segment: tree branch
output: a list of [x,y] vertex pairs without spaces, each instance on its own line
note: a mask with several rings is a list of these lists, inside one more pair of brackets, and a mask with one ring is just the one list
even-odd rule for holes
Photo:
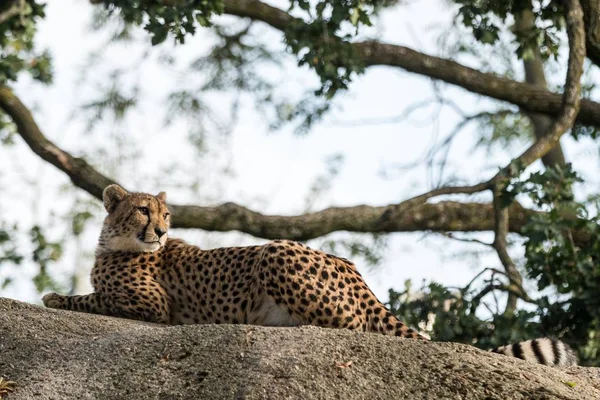
[[[489,73],[485,73],[465,66],[453,61],[420,53],[407,47],[373,41],[365,41],[352,44],[355,50],[366,66],[373,66],[384,65],[401,68],[405,70],[453,84],[475,93],[511,103],[528,112],[548,114],[554,117],[562,111],[562,96],[535,85],[515,81]],[[293,17],[286,12],[257,0],[224,0],[225,13],[264,22],[276,29],[284,31],[292,24],[302,24],[301,20]],[[589,100],[583,100],[577,122],[587,125],[600,126],[600,104]]]
[[[352,207],[332,207],[321,211],[295,216],[264,215],[232,203],[228,203],[215,207],[185,206],[172,206],[175,226],[185,228],[197,228],[213,231],[241,231],[255,236],[269,239],[284,238],[296,240],[306,240],[319,237],[333,232],[342,231],[377,233],[431,231],[470,231],[493,230],[493,210],[490,204],[472,203],[463,203],[446,201],[434,204],[420,204],[411,208],[410,212],[400,213],[393,212],[404,203],[378,207],[361,205]],[[520,232],[530,216],[536,213],[515,203],[511,215],[515,220],[513,226]]]

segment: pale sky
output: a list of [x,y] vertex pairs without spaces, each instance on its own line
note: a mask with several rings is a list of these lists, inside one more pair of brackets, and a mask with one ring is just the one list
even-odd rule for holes
[[[43,87],[23,78],[14,87],[22,100],[34,110],[34,115],[44,134],[59,146],[79,157],[90,151],[90,142],[109,152],[122,136],[143,156],[139,160],[120,166],[108,162],[97,166],[102,173],[115,176],[125,187],[138,191],[160,192],[174,181],[187,182],[187,171],[192,170],[203,179],[201,198],[193,197],[185,190],[168,190],[169,201],[175,204],[190,203],[208,205],[232,201],[264,213],[291,215],[303,212],[306,197],[312,184],[325,170],[327,157],[340,152],[345,156],[343,166],[331,189],[314,204],[313,211],[331,206],[382,205],[399,202],[430,189],[432,184],[424,167],[396,172],[386,179],[379,174],[383,167],[417,161],[433,142],[449,133],[460,120],[456,113],[445,108],[436,122],[432,118],[433,107],[416,113],[407,121],[390,124],[351,124],[355,121],[399,115],[409,106],[434,97],[431,80],[401,70],[384,67],[371,68],[351,84],[351,89],[334,100],[335,111],[306,136],[296,136],[289,127],[277,132],[269,132],[266,119],[257,112],[248,96],[243,96],[237,125],[225,142],[223,150],[200,160],[186,145],[187,125],[178,124],[165,128],[163,124],[163,98],[170,89],[183,83],[177,73],[156,65],[157,55],[174,47],[169,43],[152,49],[149,60],[128,73],[143,84],[145,96],[123,125],[117,126],[108,118],[99,122],[94,134],[87,134],[82,119],[72,115],[76,107],[95,97],[98,86],[107,85],[106,74],[109,68],[130,68],[146,48],[138,45],[115,46],[104,54],[104,61],[94,66],[93,75],[82,82],[80,69],[88,63],[89,52],[104,47],[106,33],[90,32],[89,25],[93,7],[84,1],[49,1],[46,19],[41,23],[37,40],[40,47],[50,49],[54,59],[55,85]],[[434,235],[392,233],[382,267],[367,269],[359,259],[354,260],[379,299],[386,300],[389,287],[400,289],[407,278],[417,285],[424,279],[455,286],[464,285],[483,267],[499,266],[496,255],[488,252],[480,257],[462,252],[486,250],[483,246],[463,244]],[[18,145],[0,149],[0,182],[4,193],[0,198],[0,207],[9,220],[46,223],[53,220],[52,213],[63,213],[73,204],[60,188],[69,182],[66,176],[38,158],[18,139]],[[439,55],[438,37],[452,21],[453,12],[442,0],[422,0],[387,11],[376,28],[365,33],[433,55]],[[446,174],[473,183],[486,179],[524,148],[517,148],[492,154],[473,150],[475,139],[474,126],[470,126],[454,141]],[[68,245],[62,260],[51,268],[59,281],[74,269],[77,252],[89,253],[93,251],[103,213],[98,211],[95,223],[90,224],[81,243]],[[38,303],[41,297],[26,277],[33,276],[37,267],[25,264],[17,267],[2,265],[0,276],[20,276],[19,284],[8,286],[0,295]],[[179,236],[204,248],[225,245],[242,245],[265,242],[245,235],[173,230],[170,236]],[[289,58],[285,69],[272,72],[281,83],[280,93],[296,96],[307,87],[316,86],[317,79],[311,71],[300,69]],[[568,139],[564,145],[567,156],[589,178],[597,167],[598,144],[590,142],[575,144]],[[172,51],[181,66],[207,49],[212,39],[202,28],[196,36]],[[491,104],[457,88],[442,85],[442,92],[468,113],[474,113]],[[210,97],[216,109],[227,110],[233,96],[216,94]],[[281,48],[281,34],[263,25],[261,30],[276,48]],[[54,218],[53,232],[58,235],[69,229],[65,222]],[[37,183],[37,191],[19,184],[23,178]],[[221,178],[219,171],[229,165],[234,177]],[[559,71],[548,79],[559,84],[563,79],[564,71]],[[87,265],[80,266],[81,276],[86,277],[92,265],[90,260]],[[493,235],[484,232],[476,237],[489,242]],[[239,23],[237,19],[224,17],[217,20]],[[180,166],[167,172],[166,167],[175,162]],[[79,292],[90,291],[89,285],[82,285]],[[347,237],[344,232],[329,237]],[[477,67],[470,59],[460,60]],[[319,240],[308,243],[318,247]],[[488,199],[485,195],[473,199]]]

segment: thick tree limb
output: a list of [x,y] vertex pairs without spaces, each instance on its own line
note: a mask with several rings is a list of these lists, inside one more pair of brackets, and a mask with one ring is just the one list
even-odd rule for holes
[[[433,204],[424,203],[432,194],[439,195],[454,192],[466,192],[465,188],[442,188],[398,204],[378,207],[367,206],[343,207],[333,207],[317,212],[294,216],[264,215],[233,203],[212,207],[205,207],[189,205],[171,205],[173,228],[194,228],[212,231],[239,231],[266,239],[285,238],[296,240],[308,240],[338,231],[363,232],[412,232],[421,231],[454,232],[489,231],[494,229],[493,206],[488,204],[445,201]],[[30,112],[9,88],[0,86],[0,108],[9,115],[17,126],[19,133],[34,153],[68,175],[74,184],[100,200],[104,187],[115,182],[98,172],[81,158],[74,157],[51,142],[41,132]],[[515,202],[508,210],[511,232],[520,233],[529,219],[538,212],[524,208]],[[589,231],[573,231],[574,242],[579,246],[584,246],[590,238]]]
[[[475,93],[511,103],[517,105],[524,111],[547,114],[551,116],[557,115],[561,111],[562,96],[530,84],[518,82],[489,73],[485,73],[462,65],[456,62],[423,54],[405,47],[375,42],[362,42],[355,45],[359,52],[369,65],[383,65],[396,66],[403,69],[456,85]],[[600,126],[600,116],[596,113],[600,112],[600,104],[589,100],[582,100],[578,122],[588,125]]]
[[[420,53],[407,47],[373,41],[366,41],[352,44],[356,51],[367,66],[387,65],[400,68],[462,87],[472,92],[514,104],[526,111],[536,113],[541,113],[555,116],[559,114],[562,108],[562,96],[535,85],[518,82],[489,73],[485,73],[465,66],[453,61]],[[226,14],[234,15],[264,22],[278,30],[285,31],[292,23],[297,24],[302,22],[280,9],[269,5],[257,0],[224,0]],[[588,125],[600,126],[600,104],[589,100],[582,100],[578,122]]]
[[[398,207],[402,207],[403,203],[378,207],[361,205],[352,207],[333,207],[317,212],[294,216],[286,216],[264,215],[232,203],[227,203],[217,207],[177,206],[171,207],[176,211],[174,221],[177,227],[192,228],[199,228],[211,231],[240,231],[259,237],[271,239],[284,238],[299,240],[306,240],[319,237],[332,232],[341,231],[376,233],[429,231],[459,231],[463,232],[474,231],[488,231],[493,229],[493,209],[490,204],[444,201],[439,203],[431,204],[424,203],[411,207],[410,212],[400,213],[394,212]],[[519,203],[510,208],[511,226],[519,234],[527,221],[535,212],[523,208]],[[590,236],[583,234],[582,239]]]

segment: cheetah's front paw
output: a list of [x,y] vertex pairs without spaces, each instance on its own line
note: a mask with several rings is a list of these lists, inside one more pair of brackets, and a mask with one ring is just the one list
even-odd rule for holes
[[45,306],[49,308],[51,308],[60,309],[63,302],[62,300],[62,296],[56,293],[49,293],[44,296],[43,296],[42,300]]

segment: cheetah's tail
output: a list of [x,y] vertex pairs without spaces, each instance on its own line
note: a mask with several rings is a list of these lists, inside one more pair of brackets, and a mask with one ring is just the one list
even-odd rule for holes
[[492,352],[514,357],[532,362],[550,366],[572,366],[578,364],[578,359],[573,349],[565,343],[559,340],[552,338],[539,338],[535,339],[498,347],[490,350]]
[[381,333],[387,335],[393,335],[401,337],[425,340],[428,341],[429,339],[419,334],[416,330],[412,329],[407,325],[394,316],[391,312],[381,305],[382,306],[376,306],[368,311],[367,313],[369,317],[368,328],[369,331]]

